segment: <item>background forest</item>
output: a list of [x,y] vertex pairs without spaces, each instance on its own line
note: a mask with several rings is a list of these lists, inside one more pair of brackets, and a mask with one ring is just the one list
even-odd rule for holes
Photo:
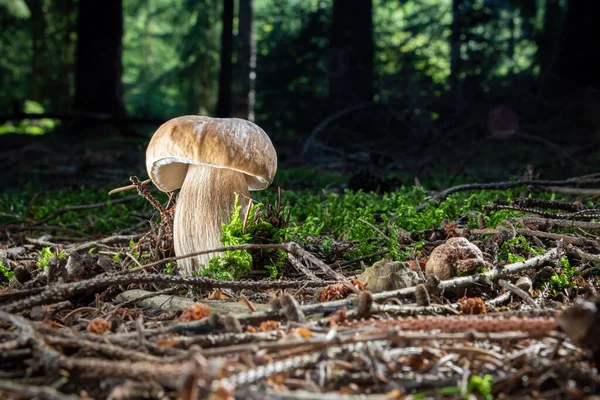
[[[273,137],[284,163],[310,152],[312,162],[339,160],[346,167],[352,162],[387,171],[406,170],[408,164],[417,174],[431,170],[436,161],[446,159],[460,172],[487,146],[496,154],[485,159],[517,160],[515,174],[528,163],[551,174],[560,174],[595,152],[600,126],[599,66],[593,55],[600,29],[591,17],[600,11],[599,3],[591,0],[147,0],[143,1],[1,0],[0,5],[0,133],[42,133],[54,130],[79,139],[98,133],[89,126],[111,124],[116,130],[103,127],[100,132],[147,138],[159,123],[184,113],[253,119]],[[519,154],[512,154],[519,143],[537,146]],[[549,155],[541,160],[530,159],[539,150]],[[30,119],[33,113],[42,113],[45,119]]]

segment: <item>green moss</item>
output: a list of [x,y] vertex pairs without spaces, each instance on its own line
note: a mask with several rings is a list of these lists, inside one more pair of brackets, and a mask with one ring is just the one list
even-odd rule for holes
[[461,389],[456,386],[450,386],[448,387],[441,387],[438,389],[426,391],[414,394],[410,397],[416,400],[436,398],[440,396],[455,396],[461,393]]
[[[522,193],[522,189],[455,193],[442,202],[431,203],[418,212],[415,208],[429,198],[423,187],[402,187],[390,193],[381,194],[369,192],[346,190],[342,193],[334,193],[323,190],[315,192],[307,183],[304,190],[281,190],[284,205],[279,200],[274,203],[268,201],[274,194],[274,188],[253,194],[255,202],[252,208],[245,229],[243,219],[234,211],[232,221],[223,228],[222,244],[231,246],[248,243],[278,243],[292,241],[310,244],[326,257],[336,261],[341,257],[347,260],[387,250],[387,257],[399,261],[406,261],[412,252],[418,252],[423,243],[417,243],[408,248],[399,245],[398,234],[401,230],[411,232],[440,228],[443,220],[458,221],[474,229],[482,219],[487,227],[495,227],[505,220],[521,213],[514,211],[482,211],[482,206],[498,201],[506,203]],[[42,191],[30,185],[21,191],[5,191],[0,194],[0,224],[38,221],[62,208],[82,204],[100,203],[123,196],[108,197],[106,189],[79,188],[72,190]],[[141,197],[128,202],[84,210],[71,211],[58,215],[46,224],[73,229],[89,234],[110,234],[139,222],[140,215],[148,215],[155,210]],[[233,252],[224,253],[205,268],[205,274],[227,278],[238,278],[253,268],[266,268],[272,276],[280,276],[286,261],[286,253],[280,250]],[[276,181],[285,187],[287,183],[304,181],[317,185],[340,182],[345,179],[343,175],[305,168],[279,171]],[[509,262],[521,261],[539,253],[529,245],[523,236],[504,243],[500,251],[500,259]],[[333,243],[352,242],[352,248],[340,254]],[[130,250],[134,257],[142,262],[149,256],[138,252],[132,240]],[[153,191],[159,201],[166,202],[166,194]],[[380,256],[364,260],[368,264],[380,260]],[[547,194],[535,194],[540,198],[551,197]],[[441,181],[434,181],[434,185],[443,186]]]
[[[103,206],[87,209],[69,211],[58,215],[44,224],[77,230],[89,234],[111,234],[116,231],[130,227],[140,221],[139,214],[149,214],[154,211],[151,205],[141,197],[123,203],[113,204],[109,201],[131,196],[134,192],[121,193],[108,197],[108,189],[95,189],[83,187],[66,190],[43,190],[33,185],[29,185],[19,190],[6,190],[0,192],[0,224],[14,224],[22,221],[26,222],[38,221],[50,215],[63,208],[86,204],[106,203]],[[167,197],[162,192],[152,191],[159,201],[164,202]]]
[[482,395],[486,399],[493,399],[492,390],[493,392],[493,376],[486,373],[483,377],[474,375],[470,377],[467,388],[467,398],[469,398],[471,394],[477,392]]
[[573,279],[579,274],[579,270],[575,267],[570,265],[569,261],[566,257],[562,257],[560,261],[562,272],[560,273],[556,273],[551,276],[549,281],[552,288],[553,296],[560,292],[574,285]]
[[[387,249],[389,258],[400,261],[406,260],[413,251],[419,252],[424,242],[419,242],[408,248],[399,246],[398,235],[399,230],[412,231],[439,228],[444,219],[454,221],[464,216],[473,216],[468,219],[469,226],[477,226],[476,215],[472,212],[497,199],[505,201],[513,195],[509,191],[486,191],[475,193],[458,193],[438,204],[429,204],[420,212],[414,208],[428,198],[422,187],[409,187],[381,195],[376,193],[355,192],[348,190],[341,194],[322,191],[317,194],[307,191],[284,191],[282,195],[287,205],[278,204],[278,212],[274,217],[274,207],[269,207],[268,196],[263,203],[257,203],[251,208],[245,232],[238,208],[234,211],[230,224],[224,225],[222,241],[223,245],[236,245],[250,243],[278,243],[289,241],[313,244],[322,254],[334,256],[334,241],[355,242],[354,246],[342,255],[347,259],[361,257]],[[255,252],[237,251],[222,254],[205,269],[205,274],[236,278],[253,268],[267,268],[273,276],[277,276],[285,264],[285,253],[281,251],[262,251],[263,259],[258,260]],[[487,223],[498,223],[516,212],[502,210],[487,212]],[[513,242],[532,254],[536,250],[531,248],[523,238]],[[374,262],[382,257],[374,257],[366,262]],[[515,252],[507,252],[506,258]],[[286,223],[280,224],[283,219]]]
[[499,253],[499,260],[508,262],[509,263],[513,263],[522,262],[531,257],[542,254],[545,250],[533,247],[532,247],[524,236],[520,235],[512,239],[507,240],[500,246]]
[[[478,210],[483,205],[499,199],[506,200],[513,195],[504,191],[488,191],[473,193],[458,193],[437,204],[430,204],[420,211],[416,211],[415,207],[425,201],[427,197],[423,187],[403,187],[393,192],[380,195],[374,193],[354,192],[347,190],[342,194],[328,193],[316,194],[300,192],[286,192],[285,196],[289,204],[291,216],[290,227],[286,233],[286,239],[305,242],[311,237],[326,236],[345,241],[358,241],[351,252],[346,253],[347,258],[360,257],[385,249],[391,250],[388,257],[398,260],[404,260],[409,251],[400,251],[397,239],[399,228],[409,232],[440,227],[441,223],[445,218],[454,221],[463,216],[470,216],[467,223],[471,227],[477,227],[476,215],[472,210]],[[485,217],[488,226],[493,226],[516,212],[502,210],[488,212]]]
[[57,256],[58,259],[64,259],[68,256],[64,250],[56,251],[52,251],[51,247],[43,247],[37,259],[37,264],[40,269],[45,269],[48,265],[50,260],[53,256]]
[[[238,278],[248,272],[252,269],[252,257],[248,251],[244,250],[237,250],[224,252],[210,259],[208,267],[204,266],[201,273],[206,276],[210,276],[216,279],[230,280]],[[234,208],[232,212],[231,219],[228,224],[223,224],[223,228],[221,242],[223,246],[235,246],[250,243],[251,235],[245,232],[242,218],[240,217],[241,207],[238,203],[238,196],[236,195]],[[255,211],[255,207],[251,207],[250,214],[251,218]]]
[[2,261],[0,261],[0,275],[4,276],[8,281],[11,281],[14,277],[14,273],[12,270],[5,266],[4,265]]
[[[241,208],[236,197],[236,201],[230,222],[224,225],[221,240],[222,246],[234,246],[251,243],[258,244],[279,244],[288,239],[288,230],[289,210],[277,201],[273,206],[268,199],[263,203],[253,203],[247,215],[246,224],[240,215]],[[278,277],[284,266],[287,255],[283,250],[271,249],[264,249],[260,251],[237,250],[225,252],[211,259],[207,268],[203,269],[202,274],[219,279],[236,279],[242,276],[253,268],[265,268],[274,277]]]
[[168,275],[174,275],[174,271],[173,270],[177,264],[176,261],[173,261],[166,263],[164,267],[164,273]]

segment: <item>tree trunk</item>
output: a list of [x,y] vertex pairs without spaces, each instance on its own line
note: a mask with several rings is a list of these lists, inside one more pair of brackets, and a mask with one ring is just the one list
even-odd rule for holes
[[516,74],[515,50],[516,42],[517,41],[515,29],[515,19],[519,16],[515,9],[512,5],[508,5],[510,17],[508,25],[509,32],[509,36],[507,50],[507,56],[509,59],[509,70],[511,74]]
[[222,32],[221,45],[219,83],[219,91],[216,112],[216,116],[224,118],[231,116],[232,106],[232,79],[233,75],[232,68],[233,44],[233,34],[234,0],[224,0],[224,6],[222,16],[222,22],[223,28]]
[[536,33],[536,40],[537,48],[536,59],[540,72],[539,76],[543,80],[547,78],[550,73],[554,70],[554,64],[556,60],[557,52],[557,43],[561,42],[561,27],[563,24],[563,13],[560,6],[560,0],[545,0],[545,6],[543,12],[543,26],[540,32]]
[[600,38],[600,24],[597,19],[600,14],[600,2],[596,0],[569,0],[568,5],[568,10],[558,55],[554,64],[554,74],[564,81],[584,87],[594,87],[600,90],[600,64],[597,57],[593,57],[593,49],[598,48],[598,38]]
[[32,0],[30,3],[32,34],[32,50],[33,50],[31,62],[31,80],[30,99],[34,101],[40,101],[42,96],[41,93],[41,83],[44,77],[43,72],[45,68],[42,64],[42,60],[44,59],[44,48],[45,26],[46,26],[42,0]]
[[338,109],[345,108],[354,104],[373,101],[373,66],[374,48],[373,41],[372,0],[333,0],[333,7],[330,39],[331,37],[332,57],[330,65],[330,97],[332,106]]
[[461,12],[460,7],[462,3],[462,0],[452,0],[452,12],[451,35],[451,45],[450,62],[451,66],[450,77],[450,85],[454,101],[460,103],[462,96],[462,80],[460,75],[462,68],[462,56],[461,52],[462,44],[461,36],[462,30]]
[[122,53],[123,15],[122,0],[106,0],[102,1],[80,0],[78,10],[77,31],[75,93],[74,109],[78,111],[98,113],[119,114],[125,114],[123,99],[123,88],[121,80],[122,72]]
[[61,111],[68,110],[72,105],[74,90],[74,68],[76,57],[76,40],[72,34],[77,28],[77,5],[74,0],[54,0],[53,4],[56,9],[56,13],[61,14],[61,29],[62,33],[56,44],[60,50],[52,56],[58,57],[57,76],[54,77],[52,82],[51,93],[52,102],[50,110],[55,111]]
[[254,121],[254,114],[256,66],[256,44],[253,29],[253,0],[238,0],[238,33],[235,39],[236,57],[236,62],[234,71],[234,75],[233,116]]

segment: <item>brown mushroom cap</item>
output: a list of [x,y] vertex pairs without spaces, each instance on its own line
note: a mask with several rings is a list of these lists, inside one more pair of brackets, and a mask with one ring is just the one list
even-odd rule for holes
[[249,121],[235,118],[225,119],[200,116],[182,116],[168,121],[158,128],[147,147],[146,156],[146,165],[149,176],[160,190],[167,192],[182,187],[189,164],[201,165],[234,170],[245,174],[248,190],[260,190],[269,186],[273,179],[277,168],[277,158],[275,149],[269,137],[260,127]]

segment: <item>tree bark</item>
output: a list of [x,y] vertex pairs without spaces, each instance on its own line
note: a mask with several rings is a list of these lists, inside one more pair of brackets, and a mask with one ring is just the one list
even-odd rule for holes
[[330,35],[332,51],[332,59],[330,65],[330,96],[332,105],[337,109],[345,108],[354,104],[372,101],[373,97],[373,67],[374,47],[373,43],[372,0],[333,0],[331,31]]
[[253,0],[238,0],[238,33],[235,39],[236,59],[234,74],[233,116],[254,121],[255,86],[256,72],[256,44],[253,29]]
[[536,33],[536,43],[538,48],[536,54],[536,59],[540,72],[540,78],[544,80],[552,73],[558,52],[557,43],[561,43],[561,27],[563,24],[564,16],[558,0],[545,0],[545,6],[543,12],[543,25],[541,31]]
[[222,16],[222,25],[223,25],[221,41],[219,85],[218,102],[217,100],[216,117],[226,118],[231,116],[232,110],[232,84],[233,70],[232,66],[233,46],[233,29],[234,7],[234,0],[224,0],[224,4]]
[[61,34],[59,39],[56,44],[60,50],[52,56],[58,56],[57,76],[53,77],[51,92],[52,103],[50,109],[51,111],[67,110],[72,106],[74,91],[74,68],[76,57],[76,40],[72,34],[77,28],[77,7],[76,0],[52,0],[57,14],[61,15]]
[[123,88],[121,80],[122,72],[122,55],[123,13],[122,0],[106,0],[102,1],[86,0],[79,0],[78,5],[76,58],[75,97],[73,108],[78,111],[113,114],[117,115],[126,113],[123,101]]
[[44,67],[41,62],[44,58],[44,42],[46,23],[43,8],[42,0],[31,0],[29,8],[31,12],[32,42],[32,48],[33,52],[31,62],[31,82],[30,99],[34,101],[40,101],[42,96],[41,91]]
[[461,8],[462,0],[452,0],[452,12],[451,35],[451,45],[450,62],[451,66],[450,77],[450,85],[454,100],[458,103],[460,103],[462,96],[462,80],[460,75],[462,70],[462,42],[461,38],[462,28]]

